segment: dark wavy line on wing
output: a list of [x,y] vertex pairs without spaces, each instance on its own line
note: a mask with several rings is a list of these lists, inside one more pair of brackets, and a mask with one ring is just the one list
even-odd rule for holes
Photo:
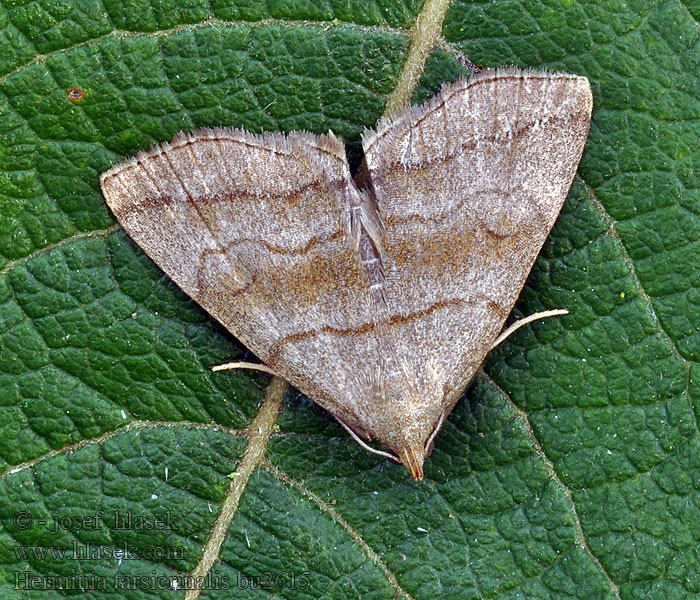
[[366,334],[374,331],[379,327],[395,325],[421,319],[437,310],[463,304],[470,304],[474,305],[485,301],[491,310],[496,310],[503,315],[506,310],[493,300],[486,298],[470,299],[456,298],[443,301],[438,301],[426,308],[407,315],[394,315],[384,322],[369,321],[357,326],[343,329],[330,326],[324,326],[316,329],[304,331],[288,335],[274,343],[270,348],[264,362],[273,368],[283,347],[288,344],[297,342],[310,337],[315,337],[323,333],[329,333],[339,336],[345,336],[357,334]]

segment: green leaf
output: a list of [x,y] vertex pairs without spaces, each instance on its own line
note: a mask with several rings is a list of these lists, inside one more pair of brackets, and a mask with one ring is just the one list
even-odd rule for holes
[[[200,587],[205,598],[619,598],[683,598],[700,596],[700,432],[700,192],[700,9],[692,3],[584,2],[367,0],[162,2],[8,1],[0,3],[0,563],[0,598],[186,598],[185,587]],[[568,307],[570,315],[527,326],[493,352],[438,437],[422,483],[414,483],[406,470],[362,450],[329,415],[295,391],[288,392],[278,416],[282,387],[265,392],[268,376],[247,371],[212,374],[211,365],[252,356],[157,269],[115,223],[100,193],[98,175],[113,163],[186,130],[219,125],[258,131],[332,130],[346,140],[352,161],[358,162],[360,133],[379,119],[392,93],[422,103],[443,83],[467,75],[470,62],[484,68],[511,64],[579,73],[591,79],[595,105],[590,139],[570,196],[516,306],[516,317],[547,308]],[[421,40],[432,47],[415,90],[400,76],[415,60]],[[442,38],[422,39],[432,18],[443,19]]]

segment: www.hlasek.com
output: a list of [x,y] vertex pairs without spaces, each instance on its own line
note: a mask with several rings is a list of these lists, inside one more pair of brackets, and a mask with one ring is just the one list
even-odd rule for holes
[[95,545],[80,543],[75,540],[68,546],[39,546],[35,545],[13,546],[16,559],[20,561],[44,561],[49,560],[53,561],[70,560],[104,560],[117,559],[120,563],[124,560],[134,560],[143,559],[152,561],[181,560],[185,559],[185,549],[181,546],[161,546],[139,545],[137,550],[126,541],[121,547],[106,545]]

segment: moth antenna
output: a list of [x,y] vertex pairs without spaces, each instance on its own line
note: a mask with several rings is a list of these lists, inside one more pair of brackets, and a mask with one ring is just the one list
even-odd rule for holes
[[240,369],[249,369],[258,370],[269,374],[273,376],[278,376],[278,374],[270,368],[263,364],[252,363],[248,362],[232,362],[213,366],[211,370],[215,372],[218,371]]
[[336,417],[336,418],[339,423],[351,436],[362,448],[372,453],[392,460],[398,462],[402,462],[399,457],[392,453],[376,449],[372,447],[362,440],[348,425],[343,422],[340,418]]
[[439,432],[444,422],[445,418],[445,409],[443,408],[438,421],[433,431],[429,437],[426,441],[424,447],[425,451],[427,452],[430,446]]
[[503,331],[495,340],[490,350],[492,350],[499,345],[512,334],[520,328],[534,321],[555,316],[565,315],[569,313],[568,309],[552,309],[554,310],[543,311],[532,314],[522,319],[516,321]]

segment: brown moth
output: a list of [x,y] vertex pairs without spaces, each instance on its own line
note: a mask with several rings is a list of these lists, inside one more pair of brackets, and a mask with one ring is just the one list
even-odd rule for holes
[[317,135],[305,132],[252,134],[245,131],[219,128],[179,134],[174,140],[112,167],[100,177],[106,201],[129,235],[181,288],[247,346],[270,368],[338,418],[364,447],[363,439],[381,441],[391,452],[378,452],[404,463],[417,481],[423,477],[423,463],[435,436],[497,338],[566,197],[581,156],[590,125],[592,99],[588,79],[578,76],[511,69],[487,72],[445,86],[429,103],[391,115],[363,134],[365,161],[357,180],[351,176],[344,146],[332,133]]

